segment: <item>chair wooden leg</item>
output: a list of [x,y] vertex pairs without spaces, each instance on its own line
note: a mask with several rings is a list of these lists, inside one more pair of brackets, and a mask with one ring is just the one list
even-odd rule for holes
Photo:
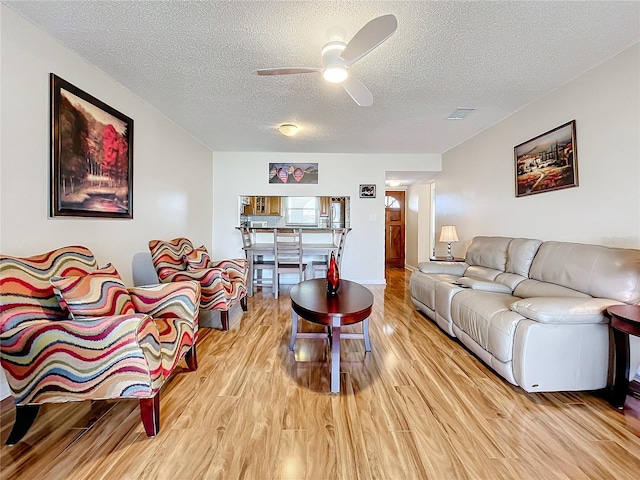
[[159,433],[160,427],[160,393],[158,392],[154,397],[145,399],[139,399],[141,417],[147,436],[154,437]]
[[229,328],[228,322],[229,316],[228,311],[220,311],[222,328],[223,331],[228,331],[228,326]]
[[247,312],[248,311],[247,298],[246,296],[241,298],[240,303],[243,311]]
[[195,342],[190,349],[187,352],[185,356],[185,360],[190,371],[196,371],[198,367],[196,351],[196,347]]
[[6,445],[11,446],[17,444],[26,434],[34,422],[39,411],[40,405],[16,405],[16,419],[10,434],[6,442]]

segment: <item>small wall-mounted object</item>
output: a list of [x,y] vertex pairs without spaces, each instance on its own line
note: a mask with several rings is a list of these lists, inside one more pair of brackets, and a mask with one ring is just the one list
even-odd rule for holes
[[376,185],[374,184],[360,184],[359,189],[359,197],[362,198],[375,198],[376,196]]

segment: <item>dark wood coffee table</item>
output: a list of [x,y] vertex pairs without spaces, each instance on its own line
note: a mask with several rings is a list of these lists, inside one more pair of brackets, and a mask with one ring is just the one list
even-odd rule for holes
[[[302,282],[292,287],[290,294],[292,309],[292,329],[289,350],[293,350],[296,338],[329,338],[331,345],[331,393],[340,393],[340,339],[363,339],[365,344],[365,351],[371,351],[369,335],[369,317],[371,313],[373,302],[373,295],[368,289],[354,282],[340,279],[340,285],[337,295],[328,295],[326,288],[327,280],[323,277]],[[314,323],[330,327],[329,333],[298,333],[298,316]],[[341,333],[342,326],[358,323],[363,321],[363,333]]]

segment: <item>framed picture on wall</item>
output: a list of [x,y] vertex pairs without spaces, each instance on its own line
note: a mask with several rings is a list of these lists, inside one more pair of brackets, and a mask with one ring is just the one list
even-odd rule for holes
[[318,184],[318,163],[269,163],[269,183],[276,184]]
[[514,152],[516,187],[516,197],[526,196],[549,191],[578,186],[577,152],[576,145],[576,130],[575,119],[565,124],[553,129],[515,147]]
[[51,165],[50,169],[51,193],[50,215],[54,217],[63,216],[120,218],[133,219],[133,120],[127,116],[52,73],[50,77],[51,103]]
[[374,184],[360,184],[359,189],[359,197],[362,198],[375,198],[376,196],[376,185]]

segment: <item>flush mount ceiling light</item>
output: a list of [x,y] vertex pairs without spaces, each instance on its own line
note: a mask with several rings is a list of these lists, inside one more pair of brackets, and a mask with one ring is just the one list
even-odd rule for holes
[[392,187],[396,187],[400,185],[400,181],[398,180],[391,180],[390,179],[389,184]]
[[447,119],[452,120],[461,120],[465,118],[474,111],[475,111],[475,108],[469,107],[458,107],[452,114],[447,117]]
[[289,137],[297,134],[299,130],[299,128],[297,125],[289,123],[284,123],[286,124],[282,124],[277,127],[278,131],[282,134]]

